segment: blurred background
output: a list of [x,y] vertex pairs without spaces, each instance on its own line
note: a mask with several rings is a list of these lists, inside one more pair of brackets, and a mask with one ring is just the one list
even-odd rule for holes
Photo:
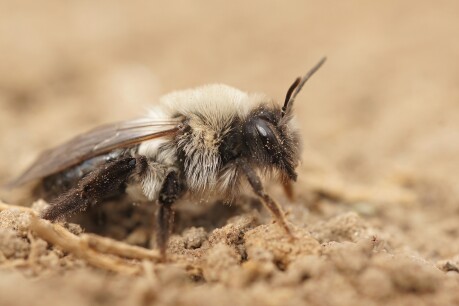
[[459,2],[455,1],[310,1],[96,1],[3,1],[0,6],[0,181],[4,182],[30,164],[40,151],[99,124],[138,116],[164,93],[220,81],[246,91],[264,92],[281,102],[292,80],[304,73],[323,56],[329,57],[327,63],[308,83],[297,101],[296,111],[305,143],[304,165],[319,163],[333,170],[346,181],[366,185],[393,178],[402,186],[416,186],[427,200],[418,205],[393,213],[402,218],[414,212],[419,214],[419,231],[428,221],[442,223],[445,217],[458,215],[459,132]]
[[98,124],[138,116],[161,95],[170,91],[217,82],[225,83],[247,91],[262,91],[281,101],[292,80],[306,71],[323,56],[328,56],[328,62],[306,87],[296,106],[306,146],[324,157],[354,179],[368,179],[387,171],[397,164],[437,172],[444,168],[453,174],[459,172],[459,86],[459,65],[456,60],[459,53],[459,6],[456,1],[437,1],[434,6],[430,1],[291,1],[287,2],[271,1],[179,1],[172,3],[153,1],[37,1],[4,1],[0,1],[0,144],[1,148],[0,177],[2,181],[24,169],[39,151]]

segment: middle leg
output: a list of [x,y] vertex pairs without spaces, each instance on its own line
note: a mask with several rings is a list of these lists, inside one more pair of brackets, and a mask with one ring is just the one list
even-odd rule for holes
[[170,234],[173,222],[174,214],[172,206],[182,194],[184,190],[183,185],[180,181],[178,173],[172,170],[166,177],[160,190],[158,201],[159,205],[157,215],[157,243],[161,253],[162,257],[165,258],[166,251],[168,239]]

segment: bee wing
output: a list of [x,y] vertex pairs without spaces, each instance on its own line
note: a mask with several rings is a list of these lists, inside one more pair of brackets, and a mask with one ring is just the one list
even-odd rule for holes
[[84,134],[78,136],[55,148],[44,151],[30,167],[20,176],[15,180],[6,185],[9,188],[17,187],[29,182],[58,172],[82,162],[93,157],[106,153],[115,149],[131,147],[144,141],[156,138],[174,135],[178,130],[182,122],[183,118],[163,119],[153,119],[145,118],[100,126]]

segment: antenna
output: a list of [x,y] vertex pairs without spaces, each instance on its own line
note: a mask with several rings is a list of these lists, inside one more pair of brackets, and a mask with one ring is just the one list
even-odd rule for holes
[[323,65],[326,60],[326,57],[323,57],[320,61],[301,78],[298,77],[290,87],[287,92],[286,97],[284,104],[282,108],[282,117],[284,117],[287,112],[291,108],[296,97],[301,90],[304,85],[313,74]]

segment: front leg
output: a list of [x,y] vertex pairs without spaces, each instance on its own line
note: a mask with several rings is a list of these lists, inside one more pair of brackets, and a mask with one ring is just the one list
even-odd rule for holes
[[246,160],[242,159],[238,159],[237,163],[245,175],[254,192],[257,196],[261,198],[265,206],[271,213],[274,217],[278,223],[285,231],[290,238],[294,238],[292,233],[286,222],[284,214],[281,209],[277,202],[268,195],[264,190],[261,180],[255,172],[251,167]]
[[167,244],[171,229],[173,223],[174,213],[172,209],[172,205],[182,194],[184,190],[183,185],[180,181],[178,173],[172,170],[166,177],[161,188],[159,193],[158,202],[159,206],[157,216],[157,243],[161,253],[162,257],[165,258]]

